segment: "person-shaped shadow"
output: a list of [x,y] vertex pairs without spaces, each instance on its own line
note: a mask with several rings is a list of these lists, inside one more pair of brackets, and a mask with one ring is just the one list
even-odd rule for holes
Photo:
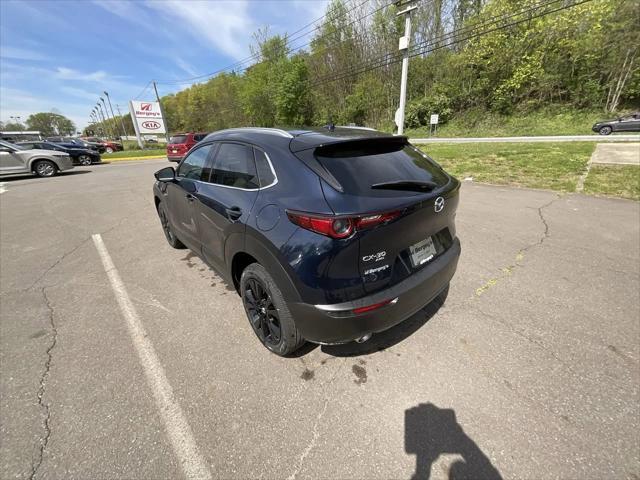
[[407,453],[416,455],[416,471],[412,479],[429,479],[432,465],[441,454],[459,454],[463,460],[456,460],[449,469],[449,479],[489,479],[493,480],[502,479],[500,473],[478,446],[463,430],[457,422],[454,410],[450,409],[442,409],[430,403],[425,403],[412,408],[405,411],[405,449]]

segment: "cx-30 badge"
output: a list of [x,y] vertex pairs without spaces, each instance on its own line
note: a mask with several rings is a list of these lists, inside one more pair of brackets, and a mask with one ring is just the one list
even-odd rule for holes
[[443,197],[437,197],[434,203],[434,209],[436,213],[438,213],[442,211],[444,207],[445,201]]

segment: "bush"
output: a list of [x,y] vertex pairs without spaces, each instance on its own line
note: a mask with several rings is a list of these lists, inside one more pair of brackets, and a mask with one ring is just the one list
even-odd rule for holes
[[446,123],[452,113],[451,99],[443,93],[436,92],[419,100],[410,103],[407,107],[405,118],[405,123],[408,128],[415,128],[429,124],[430,115],[435,114],[439,114],[439,124]]

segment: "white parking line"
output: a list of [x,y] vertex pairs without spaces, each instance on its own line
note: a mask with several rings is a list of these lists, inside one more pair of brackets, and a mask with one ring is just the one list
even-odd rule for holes
[[127,322],[129,332],[150,387],[154,395],[157,407],[173,449],[181,464],[183,472],[188,479],[211,479],[211,473],[200,454],[191,429],[181,408],[176,400],[161,363],[136,311],[128,295],[124,285],[103,241],[100,234],[93,234],[92,238],[100,257],[121,311]]
[[3,182],[1,183],[0,184],[0,194],[4,193],[8,190],[7,189],[3,187],[5,187],[5,183]]

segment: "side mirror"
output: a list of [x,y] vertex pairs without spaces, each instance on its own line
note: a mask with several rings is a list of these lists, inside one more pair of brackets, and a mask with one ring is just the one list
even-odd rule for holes
[[173,167],[169,166],[169,167],[162,168],[161,170],[157,171],[154,175],[157,180],[161,182],[170,182],[174,180],[175,180],[175,171]]
[[618,122],[619,122],[623,120],[622,117],[618,117]]
[[0,152],[12,153],[10,152],[14,151],[8,147],[2,146],[0,146]]

